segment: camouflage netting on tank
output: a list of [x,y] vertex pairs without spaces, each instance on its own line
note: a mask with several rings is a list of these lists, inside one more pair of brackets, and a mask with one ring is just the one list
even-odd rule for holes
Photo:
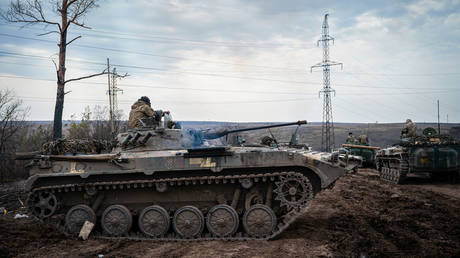
[[51,155],[77,154],[90,154],[105,153],[110,152],[114,145],[114,143],[107,141],[102,140],[70,139],[61,139],[45,143],[42,147],[42,154]]
[[459,144],[456,140],[449,135],[442,135],[429,137],[429,136],[420,135],[415,137],[409,138],[405,138],[408,140],[403,140],[400,145],[403,146],[407,147],[414,146],[420,146],[441,145],[455,145]]

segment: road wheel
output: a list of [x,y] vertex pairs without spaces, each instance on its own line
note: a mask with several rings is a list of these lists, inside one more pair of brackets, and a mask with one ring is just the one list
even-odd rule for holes
[[199,209],[193,206],[184,206],[175,212],[173,219],[173,228],[176,233],[182,237],[187,238],[193,238],[198,236],[202,233],[204,226],[204,219],[203,215]]
[[107,208],[103,212],[101,221],[101,225],[105,233],[112,236],[121,236],[128,233],[131,228],[132,224],[132,217],[129,209],[122,205],[112,205]]
[[212,234],[219,237],[225,237],[233,235],[237,231],[239,224],[239,220],[237,212],[229,205],[216,205],[208,212],[207,217],[206,224],[209,231]]
[[96,223],[96,216],[93,210],[89,206],[81,204],[72,207],[67,213],[65,219],[65,227],[67,231],[71,234],[78,234],[86,220],[94,224]]
[[152,237],[160,237],[166,234],[169,228],[170,222],[170,217],[165,209],[157,205],[153,205],[145,208],[139,216],[138,223],[139,229],[146,235]]
[[250,236],[259,238],[269,236],[274,230],[276,226],[277,221],[276,216],[272,209],[264,205],[253,205],[247,210],[243,216],[243,226],[245,230]]

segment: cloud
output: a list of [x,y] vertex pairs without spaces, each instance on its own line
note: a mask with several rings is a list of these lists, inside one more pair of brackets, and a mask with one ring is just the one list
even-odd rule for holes
[[3,43],[5,44],[0,44],[0,48],[6,50],[13,51],[17,53],[19,52],[20,54],[27,55],[47,56],[51,57],[56,55],[56,53],[52,51],[45,48],[33,47],[8,43]]
[[392,19],[390,18],[377,17],[374,11],[370,11],[372,12],[366,12],[356,17],[356,22],[357,22],[355,26],[357,29],[366,30],[378,30],[382,31],[386,33],[389,31],[387,27],[389,23],[390,23]]
[[445,18],[444,23],[447,26],[457,27],[457,31],[459,29],[460,21],[460,13],[456,12],[458,13],[454,13],[450,14]]
[[415,16],[424,15],[430,12],[431,11],[438,11],[443,10],[446,6],[446,2],[448,1],[427,0],[421,0],[419,1],[409,5],[406,7],[410,14]]
[[[285,2],[275,1],[195,1],[177,0],[141,1],[115,0],[109,4],[103,3],[86,18],[93,31],[71,28],[72,37],[82,33],[83,37],[68,47],[68,78],[84,75],[104,69],[107,56],[112,64],[123,65],[116,68],[121,73],[128,72],[131,76],[117,83],[125,91],[119,95],[119,104],[126,112],[138,97],[149,95],[155,108],[169,109],[178,120],[287,121],[305,118],[311,121],[322,121],[322,101],[317,95],[323,81],[321,69],[311,73],[308,67],[322,61],[323,51],[315,45],[320,36],[324,10],[330,9],[330,35],[336,38],[335,45],[330,45],[330,59],[344,63],[344,71],[334,66],[331,73],[331,85],[338,93],[333,99],[335,121],[401,121],[409,116],[415,120],[431,119],[428,104],[435,98],[440,98],[442,103],[454,103],[458,93],[422,95],[408,94],[419,88],[450,87],[457,84],[454,76],[414,76],[410,74],[425,74],[455,71],[460,59],[458,26],[459,22],[458,9],[453,1],[443,1],[439,4],[432,1],[403,2],[397,1],[369,1],[351,4],[343,1],[307,1],[297,0]],[[103,103],[106,99],[106,76],[70,85],[64,115],[79,114],[87,102]],[[55,78],[54,66],[47,60],[38,61],[19,59],[7,59],[8,62],[29,62],[33,65],[20,69],[16,66],[0,64],[2,71],[26,76]],[[57,52],[57,45],[23,40],[10,41],[0,37],[0,49],[5,50],[47,56]],[[48,111],[40,113],[40,117],[47,116],[51,119],[53,111],[52,99],[55,95],[55,82],[49,82],[49,90],[31,90],[23,92],[34,96],[51,98]],[[34,30],[8,31],[33,38]],[[18,81],[8,81],[22,89],[26,83]],[[455,119],[453,108],[450,112],[451,119]],[[102,64],[82,63],[89,60]],[[41,103],[29,102],[35,106]],[[394,74],[409,74],[404,76]]]

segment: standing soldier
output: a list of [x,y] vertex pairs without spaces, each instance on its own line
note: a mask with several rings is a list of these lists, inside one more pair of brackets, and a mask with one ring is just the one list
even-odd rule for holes
[[368,145],[368,138],[367,136],[363,131],[360,136],[358,138],[358,142],[363,145]]
[[412,122],[411,119],[407,119],[406,122],[406,123],[403,128],[401,134],[403,138],[411,137],[415,137],[417,129],[415,123]]
[[346,142],[352,144],[354,144],[356,140],[355,137],[354,137],[352,132],[349,132]]

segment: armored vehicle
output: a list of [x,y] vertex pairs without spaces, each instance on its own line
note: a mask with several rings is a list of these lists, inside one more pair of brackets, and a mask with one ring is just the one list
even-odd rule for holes
[[445,174],[453,179],[458,179],[460,168],[460,146],[458,142],[448,135],[439,135],[434,128],[425,128],[421,136],[401,138],[400,143],[385,149],[379,150],[376,155],[376,167],[379,172],[381,178],[387,180],[397,183],[402,183],[408,175],[415,174],[427,174],[433,177]]
[[340,159],[329,154],[293,148],[253,147],[231,147],[212,143],[216,139],[235,132],[282,126],[307,124],[305,121],[232,130],[201,130],[169,129],[157,125],[131,129],[118,135],[118,143],[112,152],[104,154],[44,155],[22,156],[30,160],[30,176],[25,186],[29,194],[27,204],[32,214],[44,221],[58,221],[60,228],[72,234],[77,234],[86,221],[95,224],[92,236],[136,239],[175,240],[207,240],[223,238],[237,240],[260,239],[272,239],[285,230],[296,218],[318,192],[333,185],[336,180],[354,166],[350,164],[345,168],[338,165]]
[[380,149],[380,147],[371,146],[363,144],[355,143],[351,144],[342,144],[342,149],[347,153],[350,155],[358,156],[362,157],[363,162],[361,166],[368,167],[375,167],[375,159],[376,151]]

